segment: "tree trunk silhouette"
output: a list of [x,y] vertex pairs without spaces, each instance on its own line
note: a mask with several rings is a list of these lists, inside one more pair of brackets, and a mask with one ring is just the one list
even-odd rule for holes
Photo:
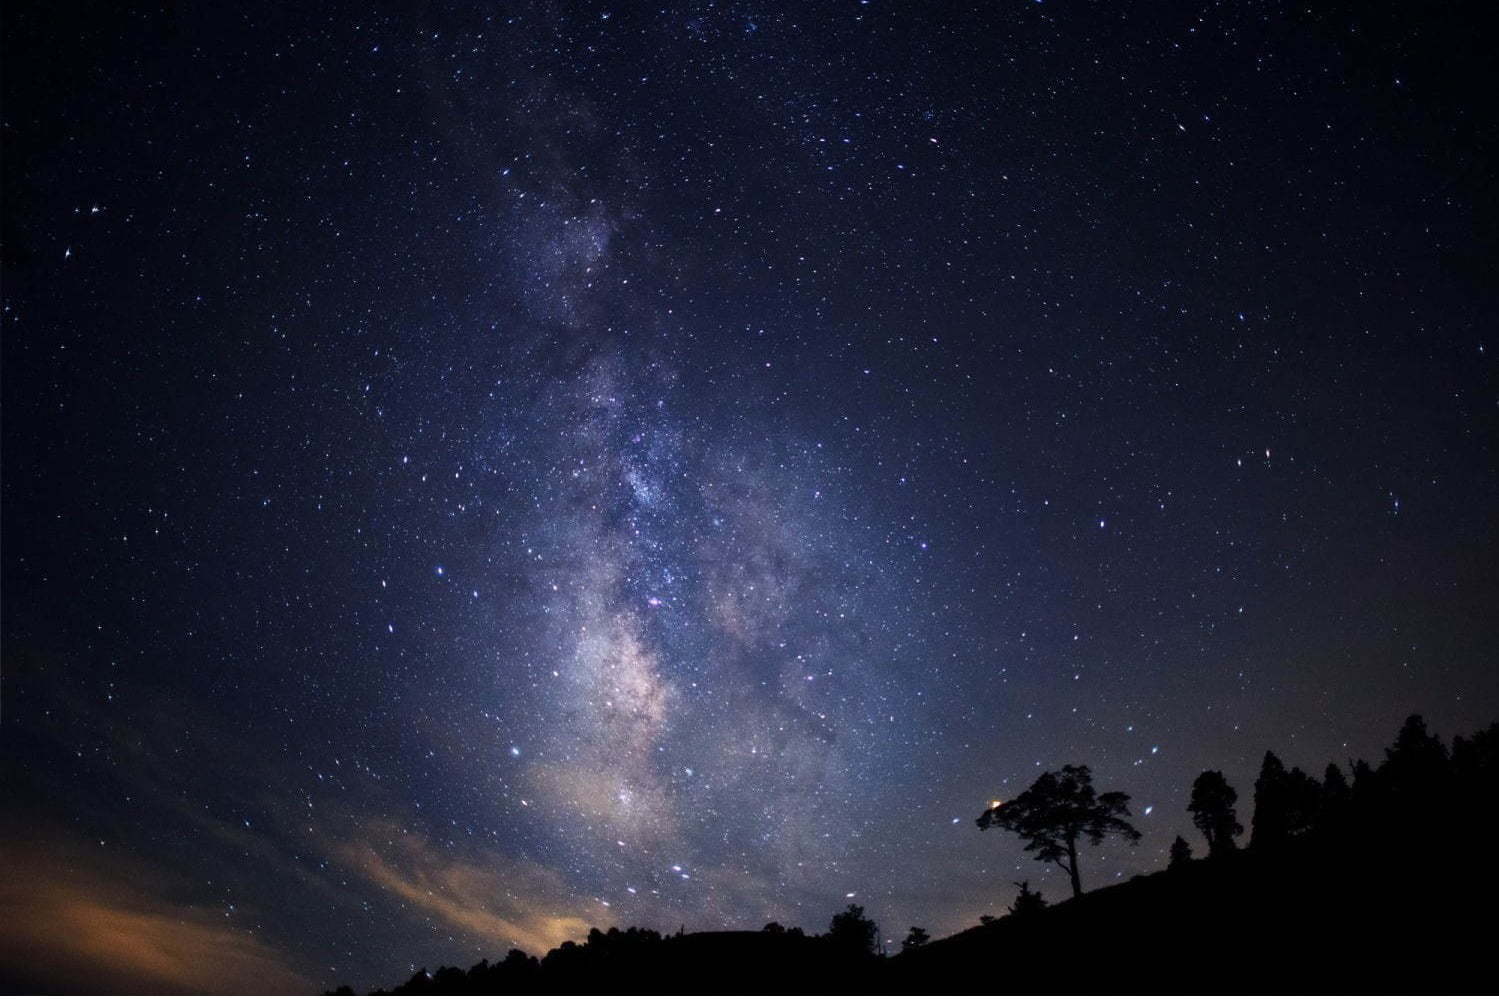
[[1076,835],[1067,836],[1068,861],[1067,870],[1070,876],[1072,889],[1074,898],[1079,897],[1082,893],[1080,878],[1078,870],[1078,861],[1076,847]]

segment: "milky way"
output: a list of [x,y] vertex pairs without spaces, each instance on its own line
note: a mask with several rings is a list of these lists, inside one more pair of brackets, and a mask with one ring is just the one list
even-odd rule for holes
[[771,919],[817,932],[847,903],[863,904],[893,942],[915,923],[941,937],[1005,910],[1023,879],[1057,900],[1067,882],[973,819],[1050,768],[1089,764],[1101,788],[1128,791],[1142,842],[1089,849],[1080,863],[1090,889],[1163,867],[1197,773],[1221,768],[1250,807],[1254,769],[1267,747],[1305,769],[1377,754],[1412,710],[1447,737],[1499,716],[1494,511],[1499,505],[1493,197],[1492,63],[1461,16],[1384,4],[1152,8],[1025,1],[967,8],[879,3],[668,8],[276,6],[154,12],[5,10],[3,661],[4,851],[26,875],[0,889],[0,970],[50,968],[47,986],[235,990],[394,986],[417,969],[551,947],[599,925],[756,929]]

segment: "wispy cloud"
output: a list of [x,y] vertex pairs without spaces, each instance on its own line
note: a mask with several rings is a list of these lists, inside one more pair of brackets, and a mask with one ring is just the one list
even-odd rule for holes
[[162,900],[151,893],[165,878],[163,873],[53,841],[53,845],[7,842],[3,851],[8,874],[0,891],[0,967],[11,982],[64,991],[157,992],[306,993],[314,985],[290,967],[282,954],[251,931],[235,925],[220,911]]
[[457,930],[499,951],[514,946],[538,955],[566,940],[582,938],[591,926],[608,923],[608,911],[601,902],[573,897],[560,875],[545,867],[487,851],[461,860],[431,844],[424,836],[392,826],[371,831],[359,841],[345,844],[340,851],[345,861],[376,886]]

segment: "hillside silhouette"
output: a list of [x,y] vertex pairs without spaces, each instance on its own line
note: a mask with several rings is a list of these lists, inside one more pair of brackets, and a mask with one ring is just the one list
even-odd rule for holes
[[[1217,771],[1206,771],[1194,787],[1190,820],[1207,840],[1209,856],[1194,860],[1185,838],[1173,845],[1171,867],[1050,905],[1024,881],[1008,914],[939,941],[913,926],[899,954],[877,953],[878,929],[857,905],[833,916],[826,932],[812,934],[771,924],[761,931],[660,934],[649,929],[593,930],[583,943],[566,943],[538,959],[515,950],[499,962],[418,972],[394,994],[747,992],[1002,993],[1466,992],[1487,981],[1499,864],[1491,849],[1499,823],[1499,723],[1447,747],[1411,715],[1378,766],[1360,761],[1329,765],[1320,781],[1267,753],[1255,786],[1251,842],[1238,846],[1237,794]],[[1126,815],[1122,799],[1112,799],[1112,815]]]

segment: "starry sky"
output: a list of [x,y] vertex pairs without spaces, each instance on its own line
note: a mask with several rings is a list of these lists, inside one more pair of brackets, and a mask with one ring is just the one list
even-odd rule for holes
[[330,4],[6,5],[3,40],[3,668],[0,701],[5,866],[0,967],[80,986],[263,990],[395,985],[417,968],[548,948],[595,925],[753,929],[772,919],[816,931],[854,900],[896,941],[912,923],[943,936],[1005,909],[1021,877],[1060,900],[1066,880],[973,819],[1048,768],[1088,763],[1100,788],[1128,791],[1143,841],[1084,853],[1085,887],[1161,868],[1197,772],[1221,767],[1247,803],[1265,749],[1305,768],[1379,753],[1412,710],[1448,738],[1499,718],[1499,494],[1494,67],[1465,3],[908,3],[843,1],[802,5]]

